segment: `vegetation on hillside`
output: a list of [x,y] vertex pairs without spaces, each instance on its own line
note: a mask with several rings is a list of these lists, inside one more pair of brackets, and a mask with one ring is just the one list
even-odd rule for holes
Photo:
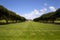
[[13,22],[21,22],[27,20],[25,18],[21,16],[10,10],[9,10],[3,6],[1,4],[0,7],[0,20],[6,20],[6,23],[8,23],[8,21]]
[[54,23],[55,20],[59,18],[60,18],[60,8],[55,11],[56,12],[51,12],[44,14],[43,15],[39,17],[34,19],[34,21],[41,22],[47,22]]

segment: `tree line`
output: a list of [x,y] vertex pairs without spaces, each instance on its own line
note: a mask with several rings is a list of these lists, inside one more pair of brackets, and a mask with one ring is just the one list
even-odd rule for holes
[[34,19],[33,21],[40,22],[44,22],[49,23],[47,22],[52,23],[54,23],[56,19],[60,18],[60,8],[58,9],[54,12],[50,12],[46,13],[39,17]]
[[7,21],[13,22],[11,23],[18,22],[22,22],[26,20],[25,18],[21,16],[10,10],[9,10],[3,6],[1,4],[0,6],[0,20],[5,20],[7,24],[8,23],[10,23]]

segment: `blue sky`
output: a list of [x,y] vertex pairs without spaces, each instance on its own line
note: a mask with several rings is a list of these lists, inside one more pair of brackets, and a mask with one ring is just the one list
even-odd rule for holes
[[56,11],[56,9],[60,8],[60,0],[0,0],[0,5],[2,5],[6,7],[6,8],[15,12],[20,15],[25,17],[27,19],[33,19],[40,16],[45,13],[49,12]]

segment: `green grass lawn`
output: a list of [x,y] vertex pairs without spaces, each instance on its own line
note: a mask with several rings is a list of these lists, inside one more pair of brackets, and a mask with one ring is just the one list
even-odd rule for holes
[[40,23],[31,21],[27,21],[25,22],[12,24],[2,25],[0,25],[0,40],[60,40],[60,25],[52,24],[45,24],[47,23],[43,24],[45,23]]

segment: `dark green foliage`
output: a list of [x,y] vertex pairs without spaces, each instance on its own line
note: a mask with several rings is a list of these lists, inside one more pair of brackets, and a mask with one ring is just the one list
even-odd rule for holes
[[60,18],[60,8],[58,9],[54,12],[51,12],[44,14],[43,15],[39,17],[34,19],[34,21],[37,21],[40,22],[38,21],[43,22],[47,22],[54,23],[55,20],[59,18]]
[[59,19],[60,17],[60,7],[57,11],[56,9],[56,14],[55,14]]
[[19,22],[22,21],[20,22],[27,20],[25,18],[20,16],[21,15],[18,15],[14,12],[7,9],[1,5],[0,6],[0,20],[6,20],[6,22],[7,24],[9,20],[13,22]]

